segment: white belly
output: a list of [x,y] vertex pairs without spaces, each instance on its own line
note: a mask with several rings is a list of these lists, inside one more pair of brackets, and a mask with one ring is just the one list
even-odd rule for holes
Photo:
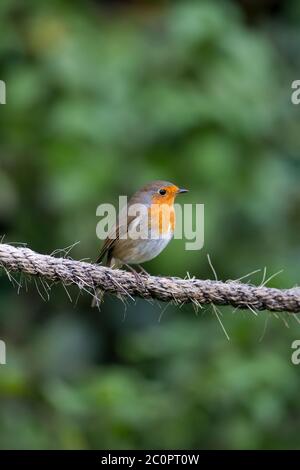
[[154,258],[160,254],[168,244],[174,235],[171,232],[168,237],[158,238],[160,239],[134,240],[120,240],[118,244],[114,249],[113,256],[121,262],[125,264],[141,264]]

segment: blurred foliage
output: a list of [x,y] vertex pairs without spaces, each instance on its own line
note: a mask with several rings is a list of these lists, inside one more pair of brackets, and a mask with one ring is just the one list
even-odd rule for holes
[[[191,189],[184,202],[205,203],[205,248],[200,252],[184,251],[184,241],[174,240],[163,254],[145,267],[152,273],[213,277],[205,253],[209,253],[220,279],[238,278],[258,268],[263,271],[250,277],[251,282],[261,283],[265,265],[268,275],[285,270],[268,284],[287,288],[299,283],[300,175],[300,112],[290,101],[291,82],[299,77],[300,11],[298,1],[276,2],[277,9],[267,9],[272,2],[240,2],[218,1],[128,2],[0,0],[0,78],[7,83],[7,104],[0,107],[0,232],[10,242],[24,242],[37,251],[49,252],[79,242],[69,254],[75,258],[95,258],[100,246],[95,234],[97,204],[117,201],[118,194],[131,194],[149,179],[168,179]],[[299,337],[300,329],[294,318],[287,317],[290,328],[285,328],[285,317],[222,309],[222,320],[231,339],[228,343],[213,312],[208,308],[196,315],[191,307],[178,308],[138,301],[125,307],[120,301],[107,297],[101,312],[91,311],[89,295],[79,297],[75,308],[61,286],[53,287],[50,302],[42,302],[43,285],[32,282],[18,294],[4,275],[0,287],[0,338],[7,342],[7,366],[0,366],[0,448],[66,448],[299,448],[298,392],[300,381],[297,367],[290,364],[291,342]],[[79,292],[69,289],[74,302]]]

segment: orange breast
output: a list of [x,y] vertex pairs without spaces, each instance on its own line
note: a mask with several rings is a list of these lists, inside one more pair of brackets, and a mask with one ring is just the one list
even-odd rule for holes
[[167,235],[171,232],[174,233],[175,223],[175,213],[173,204],[173,200],[171,204],[166,203],[162,204],[163,203],[153,203],[148,210],[149,220],[149,225],[153,231],[161,235]]

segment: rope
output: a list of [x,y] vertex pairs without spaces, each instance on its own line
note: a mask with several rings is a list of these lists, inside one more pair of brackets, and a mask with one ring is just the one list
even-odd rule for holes
[[39,254],[27,248],[21,247],[16,247],[6,244],[0,244],[0,266],[7,272],[20,272],[28,275],[41,277],[51,281],[77,285],[81,289],[89,290],[93,294],[97,288],[109,293],[125,297],[138,297],[182,304],[191,302],[199,306],[208,304],[221,305],[230,305],[241,309],[266,310],[278,312],[284,311],[292,313],[300,312],[300,288],[280,289],[258,286],[254,286],[236,281],[225,282],[208,280],[190,279],[134,274],[123,270],[114,270],[100,265],[77,261],[67,258]]

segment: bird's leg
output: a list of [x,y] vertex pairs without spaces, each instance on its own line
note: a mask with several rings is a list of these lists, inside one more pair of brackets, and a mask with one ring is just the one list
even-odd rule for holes
[[126,267],[128,269],[134,274],[136,278],[140,283],[141,279],[140,281],[140,275],[132,266],[128,264],[124,264]]
[[139,263],[138,266],[142,274],[143,273],[145,276],[149,276],[149,274]]
[[146,286],[143,278],[140,273],[137,272],[131,265],[127,264],[124,265],[134,274],[134,275],[138,284],[142,284],[145,290],[146,290]]

